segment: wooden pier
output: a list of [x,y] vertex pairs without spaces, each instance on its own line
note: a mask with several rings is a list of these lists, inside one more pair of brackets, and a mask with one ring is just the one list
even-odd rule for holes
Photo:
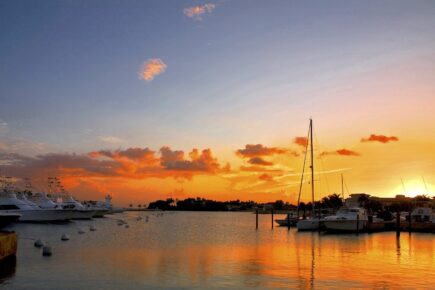
[[3,259],[11,256],[15,256],[17,251],[17,239],[18,241],[17,234],[14,232],[0,232],[0,260],[4,260]]

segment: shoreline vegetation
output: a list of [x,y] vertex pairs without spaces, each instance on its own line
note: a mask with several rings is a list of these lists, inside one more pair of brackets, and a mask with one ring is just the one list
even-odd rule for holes
[[[125,210],[153,210],[176,211],[238,211],[242,212],[259,210],[259,213],[270,213],[272,209],[276,214],[297,210],[297,206],[288,202],[281,200],[277,200],[273,202],[259,203],[251,200],[247,201],[234,200],[226,201],[219,201],[197,197],[190,197],[182,200],[170,198],[163,200],[157,200],[149,203],[148,206],[142,204],[134,208],[132,204]],[[370,197],[367,195],[362,195],[358,201],[360,206],[365,208],[370,213],[377,213],[388,219],[389,215],[388,213],[400,211],[410,211],[422,203],[428,203],[434,205],[435,199],[424,195],[417,196],[407,201],[402,201],[394,202],[388,205],[383,204],[375,198]],[[315,201],[315,206],[316,210],[321,209],[336,211],[345,204],[345,200],[339,195],[335,193],[324,197],[319,201]],[[310,202],[305,203],[301,202],[299,206],[300,215],[308,215],[311,213],[312,203]]]

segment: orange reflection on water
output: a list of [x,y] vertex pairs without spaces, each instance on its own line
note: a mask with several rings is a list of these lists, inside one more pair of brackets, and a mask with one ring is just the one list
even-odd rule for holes
[[[434,273],[434,255],[435,249],[433,236],[429,234],[403,234],[398,241],[394,232],[385,233],[350,235],[330,235],[315,233],[300,233],[279,228],[272,231],[247,229],[245,238],[240,238],[231,243],[214,240],[203,242],[192,234],[187,234],[179,239],[139,245],[138,247],[125,246],[114,251],[107,248],[95,253],[91,260],[97,260],[99,255],[106,255],[106,263],[101,266],[120,269],[119,275],[126,279],[142,280],[155,285],[186,287],[198,286],[202,287],[261,288],[345,288],[420,287],[435,282]],[[203,232],[205,241],[209,233]],[[227,238],[231,240],[231,231]]]

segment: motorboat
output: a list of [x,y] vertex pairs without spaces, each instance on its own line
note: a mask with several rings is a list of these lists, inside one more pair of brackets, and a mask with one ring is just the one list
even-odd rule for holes
[[63,198],[59,205],[65,210],[71,210],[73,214],[72,220],[73,219],[90,219],[95,216],[96,212],[97,211],[91,208],[87,207],[86,207],[82,204],[74,199],[74,198],[70,196],[65,196],[67,197]]
[[367,229],[368,217],[365,209],[357,207],[342,207],[336,214],[332,216],[328,216],[323,219],[323,222],[325,226],[327,231],[336,231],[353,232]]
[[427,207],[416,207],[411,213],[411,218],[412,222],[433,222],[435,217],[435,216],[432,209]]
[[62,209],[44,209],[38,206],[34,203],[30,201],[22,194],[20,195],[20,199],[12,192],[4,191],[0,193],[0,213],[9,213],[20,214],[21,216],[19,219],[20,222],[47,222],[66,221],[71,219],[71,211],[66,211]]
[[97,201],[95,207],[101,209],[106,209],[108,214],[120,213],[124,212],[124,210],[123,208],[115,207],[112,205],[112,199],[111,195],[107,195],[104,201]]
[[18,221],[21,216],[22,215],[18,213],[14,213],[0,212],[0,228],[2,228],[10,224],[11,223]]
[[295,226],[298,220],[297,216],[296,216],[292,213],[287,213],[286,217],[283,219],[275,219],[275,222],[279,224],[279,226],[287,226],[285,227]]

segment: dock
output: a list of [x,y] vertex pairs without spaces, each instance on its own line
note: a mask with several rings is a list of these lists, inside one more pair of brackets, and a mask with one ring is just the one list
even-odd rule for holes
[[0,232],[0,261],[6,258],[11,256],[15,256],[17,251],[17,242],[18,238],[16,233],[14,232]]

